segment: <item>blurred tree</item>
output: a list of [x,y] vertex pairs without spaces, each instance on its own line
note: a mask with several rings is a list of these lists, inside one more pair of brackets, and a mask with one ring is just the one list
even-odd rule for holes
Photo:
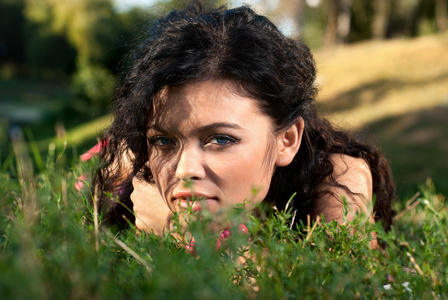
[[436,12],[436,20],[437,26],[439,31],[444,31],[448,29],[447,10],[447,0],[436,0],[436,6],[435,4]]
[[[108,68],[104,58],[114,43],[120,28],[119,18],[115,14],[111,0],[70,0],[66,1],[54,0],[26,0],[26,15],[36,36],[41,38],[38,44],[43,47],[36,49],[31,46],[29,50],[31,61],[36,62],[36,58],[42,58],[37,62],[48,69],[53,64],[59,64],[59,68],[65,65],[65,60],[55,60],[54,55],[60,52],[70,55],[71,51],[67,47],[63,47],[63,36],[76,52],[75,64],[74,87],[79,94],[100,105],[104,105],[110,101],[114,81],[112,72]],[[53,47],[59,41],[61,47]],[[53,61],[45,58],[53,56]],[[38,53],[47,55],[34,55]],[[99,91],[93,93],[95,89]]]
[[77,65],[78,69],[73,78],[73,86],[75,90],[79,95],[92,101],[97,106],[93,109],[100,109],[106,106],[111,102],[115,88],[115,80],[111,72],[104,67],[98,64],[93,64],[89,63],[85,60],[80,60]]
[[351,18],[353,0],[340,0],[340,4],[338,16],[337,35],[337,42],[340,43],[346,43],[350,32]]
[[434,32],[440,31],[437,24],[437,17],[438,9],[437,5],[436,0],[430,0],[425,1],[420,1],[418,9],[418,35],[436,33]]
[[[144,30],[139,30],[170,10],[183,8],[190,2],[182,0],[170,0],[160,1],[149,9],[135,9],[120,13],[115,12],[111,0],[0,0],[0,75],[4,74],[8,64],[18,66],[26,64],[40,76],[49,79],[67,80],[71,78],[79,94],[103,105],[109,101],[112,78],[119,73],[125,62],[123,58]],[[301,36],[313,47],[321,46],[323,41],[327,45],[361,41],[371,38],[387,38],[399,36],[412,36],[446,30],[447,26],[447,0],[378,0],[374,1],[356,0],[259,0],[259,11],[268,15],[286,33],[294,37]],[[215,7],[226,4],[227,0],[203,0],[204,6]],[[92,84],[96,84],[99,93],[93,91]]]
[[[64,33],[77,50],[79,60],[101,60],[105,53],[113,42],[114,37],[118,27],[117,18],[113,10],[113,6],[111,0],[70,0],[66,1],[54,0],[47,0],[52,7],[53,12],[52,25],[54,31]],[[30,1],[43,1],[41,0],[27,0]]]
[[[192,1],[178,0],[160,0],[155,3],[150,12],[153,18],[157,18],[167,13],[172,10],[177,9],[183,9],[187,7]],[[201,0],[199,1],[204,7],[211,8],[215,8],[227,4],[228,0]]]
[[331,46],[336,44],[337,27],[338,21],[339,4],[339,0],[329,0],[328,11],[328,20],[325,32],[324,42],[325,46]]
[[28,72],[37,77],[52,81],[63,81],[67,79],[69,74],[71,74],[75,69],[76,49],[71,46],[66,38],[62,35],[45,32],[37,32],[27,38],[26,56],[28,65]]
[[24,63],[24,54],[23,50],[24,48],[22,36],[23,34],[23,27],[25,20],[22,12],[24,7],[23,1],[19,0],[0,0],[0,70],[0,74],[6,76],[6,75],[11,76],[18,72],[18,67]]
[[385,39],[386,37],[391,4],[390,0],[376,0],[378,1],[373,1],[374,11],[373,19],[372,24],[372,39]]
[[390,21],[390,25],[388,29],[388,36],[393,37],[413,36],[417,36],[418,33],[420,16],[419,11],[421,0],[396,0],[392,2]]
[[263,10],[269,11],[269,14],[274,21],[274,22],[279,24],[280,28],[290,36],[295,38],[303,36],[304,15],[306,7],[306,0],[288,0],[278,1],[264,0],[260,0],[259,4]]
[[324,40],[324,35],[326,28],[328,17],[328,13],[327,5],[328,3],[321,0],[318,1],[314,0],[305,0],[306,4],[305,9],[303,14],[304,20],[303,22],[304,24],[301,38],[309,44],[311,48],[319,48],[323,46]]
[[[372,34],[372,25],[374,12],[373,7],[373,1],[357,0],[353,0],[352,11],[351,26],[348,39],[349,43],[353,43],[365,40],[370,39]],[[387,0],[385,1],[391,1]]]
[[325,40],[324,44],[327,46],[331,46],[337,44],[341,44],[347,42],[348,37],[350,32],[351,16],[351,12],[353,3],[353,0],[329,0],[328,11],[328,19],[327,26],[325,32]]
[[105,54],[103,58],[108,69],[112,71],[113,73],[119,75],[127,63],[127,58],[130,51],[139,40],[147,23],[152,23],[152,19],[148,14],[146,10],[140,7],[135,7],[127,11],[119,13],[117,22],[121,25],[116,30],[114,43]]

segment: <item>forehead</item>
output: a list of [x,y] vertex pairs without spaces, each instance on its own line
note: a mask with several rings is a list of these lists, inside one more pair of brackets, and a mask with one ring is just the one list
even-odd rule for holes
[[154,104],[154,116],[149,125],[155,125],[162,126],[169,125],[180,126],[192,123],[229,122],[237,123],[243,121],[242,119],[263,118],[266,122],[270,123],[270,118],[263,113],[259,108],[257,100],[237,94],[235,86],[230,81],[218,80],[208,80],[206,81],[194,82],[182,86],[172,87],[168,87],[162,90]]

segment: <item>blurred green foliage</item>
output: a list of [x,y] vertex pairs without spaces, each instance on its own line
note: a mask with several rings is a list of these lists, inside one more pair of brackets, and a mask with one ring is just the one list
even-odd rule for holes
[[[172,9],[185,7],[188,2],[176,0],[170,1],[162,1],[152,9],[134,8],[127,11],[119,12],[114,8],[112,0],[86,0],[68,1],[46,0],[0,0],[0,78],[29,78],[61,83],[71,83],[77,96],[100,109],[107,107],[112,101],[116,80],[122,70],[126,68],[126,56],[135,43],[143,36],[143,32],[156,18]],[[215,7],[226,2],[218,0],[206,1],[207,5]]]
[[102,106],[107,106],[113,96],[114,86],[114,78],[109,70],[100,65],[90,64],[84,61],[79,61],[77,71],[74,75],[73,80],[73,85],[76,92],[83,97],[90,99],[95,104]]
[[136,17],[143,13],[136,9],[129,12],[117,13],[114,9],[111,0],[93,0],[65,1],[43,0],[26,0],[14,1],[0,0],[0,7],[2,28],[8,28],[0,33],[0,50],[1,74],[3,78],[8,77],[31,78],[54,82],[65,83],[73,82],[74,89],[80,97],[104,107],[110,103],[114,89],[115,77],[119,72],[124,55],[129,51],[133,38],[132,32],[139,27],[136,23],[142,20]]

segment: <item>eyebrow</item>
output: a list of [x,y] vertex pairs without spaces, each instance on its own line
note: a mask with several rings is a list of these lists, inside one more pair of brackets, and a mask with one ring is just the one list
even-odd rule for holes
[[242,129],[238,124],[232,123],[220,122],[222,123],[214,123],[202,126],[197,129],[197,131],[205,131],[218,128],[228,128],[240,130]]
[[[242,130],[243,128],[237,124],[233,123],[221,122],[217,123],[213,123],[205,125],[195,129],[194,132],[201,132],[219,128],[229,128],[238,130]],[[156,130],[160,132],[167,132],[167,130],[163,129],[163,128],[156,124],[152,125],[147,126],[147,130]]]

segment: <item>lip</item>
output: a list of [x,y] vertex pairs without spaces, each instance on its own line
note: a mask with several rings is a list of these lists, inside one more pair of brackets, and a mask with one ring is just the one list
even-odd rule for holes
[[184,191],[178,191],[173,194],[173,198],[176,199],[186,199],[193,200],[212,199],[216,199],[216,197],[211,196],[205,193],[196,192]]
[[209,206],[209,204],[217,201],[217,197],[214,197],[204,193],[180,191],[173,193],[173,200],[174,202],[179,201],[179,206],[183,208],[187,208],[191,206],[193,211],[198,211],[202,210],[202,205],[200,205],[199,201],[205,201]]

